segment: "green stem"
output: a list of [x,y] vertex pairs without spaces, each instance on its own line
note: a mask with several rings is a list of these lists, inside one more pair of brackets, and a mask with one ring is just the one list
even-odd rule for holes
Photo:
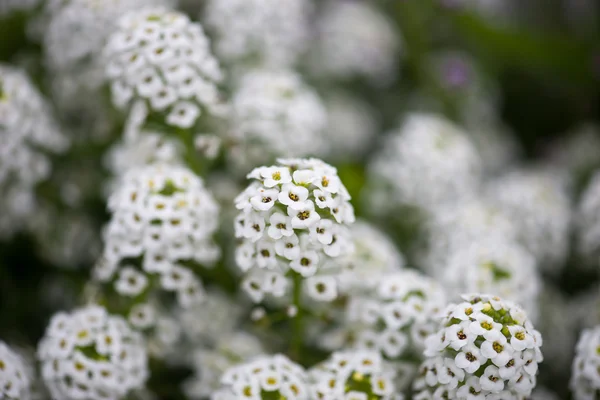
[[293,299],[292,297],[293,304],[296,308],[297,312],[293,319],[292,330],[291,347],[290,354],[293,359],[298,360],[300,356],[304,337],[303,315],[303,311],[301,303],[302,284],[303,282],[302,276],[294,270],[292,275],[293,279]]
[[201,158],[196,150],[194,139],[193,135],[190,130],[184,130],[182,129],[177,132],[180,139],[185,148],[185,153],[184,158],[187,165],[197,176],[202,176],[204,170],[204,166],[202,162]]

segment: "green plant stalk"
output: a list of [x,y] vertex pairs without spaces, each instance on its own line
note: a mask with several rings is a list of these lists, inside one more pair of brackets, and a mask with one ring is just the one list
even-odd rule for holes
[[300,357],[304,336],[303,313],[303,309],[301,303],[302,286],[303,278],[299,273],[293,271],[292,278],[293,276],[293,299],[292,297],[293,304],[296,308],[297,312],[292,321],[292,333],[290,355],[293,359],[298,360]]

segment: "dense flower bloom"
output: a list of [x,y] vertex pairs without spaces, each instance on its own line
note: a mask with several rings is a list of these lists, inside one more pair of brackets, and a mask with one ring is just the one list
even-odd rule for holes
[[231,400],[248,399],[265,400],[274,398],[278,399],[283,398],[291,400],[310,400],[307,384],[307,375],[303,368],[282,355],[277,354],[273,356],[261,356],[249,362],[227,369],[221,379],[222,389],[213,393],[211,397],[212,400]]
[[403,396],[395,393],[394,378],[394,371],[377,353],[366,351],[347,351],[333,353],[330,358],[309,371],[310,387],[310,398],[331,400],[335,399],[358,400],[362,399],[383,400],[401,400]]
[[218,206],[204,186],[203,180],[184,167],[157,164],[132,169],[124,175],[117,189],[109,198],[108,207],[112,217],[105,231],[105,247],[102,258],[95,268],[94,277],[101,282],[111,282],[117,293],[132,299],[154,288],[176,293],[179,304],[186,307],[201,300],[201,284],[189,263],[210,267],[219,256],[220,251],[211,238],[218,226]]
[[578,239],[578,252],[586,258],[588,262],[595,266],[599,266],[600,250],[600,172],[596,172],[582,195],[577,211],[576,219]]
[[30,387],[32,383],[30,380],[30,375],[22,357],[8,346],[4,342],[0,341],[0,399],[5,400],[30,400]]
[[346,256],[332,261],[340,268],[339,284],[341,293],[355,293],[371,289],[379,283],[382,275],[398,272],[404,267],[404,257],[389,237],[373,225],[365,221],[359,220],[350,227],[350,231],[354,244],[354,251]]
[[573,362],[570,386],[572,392],[575,400],[592,400],[597,399],[600,388],[600,325],[591,329],[587,329],[582,332],[576,347],[576,351],[575,358]]
[[[462,303],[449,305],[446,310],[446,315],[441,321],[438,332],[428,337],[424,354],[427,358],[422,366],[420,375],[414,384],[414,390],[419,393],[415,399],[433,399],[450,398],[467,399],[477,395],[482,399],[524,400],[530,395],[536,384],[536,374],[538,370],[538,363],[542,361],[541,347],[542,343],[541,335],[534,329],[525,311],[512,302],[488,295],[464,295]],[[448,393],[448,397],[442,397],[442,393]]]
[[432,279],[410,270],[406,270],[398,273],[381,275],[378,280],[378,284],[370,295],[352,297],[347,312],[348,327],[354,327],[352,334],[354,341],[351,345],[357,348],[364,348],[376,351],[387,359],[396,360],[420,358],[425,346],[425,338],[436,331],[439,315],[447,304],[443,287]]
[[372,203],[383,206],[376,208],[382,212],[401,205],[417,206],[425,210],[431,210],[443,204],[460,202],[472,197],[478,186],[481,167],[479,157],[474,147],[464,132],[450,122],[438,116],[427,114],[411,114],[407,118],[401,128],[391,133],[386,140],[382,150],[375,158],[370,168],[370,177],[374,186],[367,191]]
[[191,22],[189,18],[183,14],[165,9],[157,8],[131,11],[120,18],[116,30],[110,37],[104,49],[104,56],[106,64],[105,74],[110,82],[113,104],[120,109],[127,109],[137,103],[146,104],[148,117],[160,124],[176,128],[187,129],[194,127],[201,116],[206,113],[211,116],[222,116],[226,110],[222,101],[218,86],[223,77],[219,64],[210,51],[210,44],[200,24]]
[[22,228],[25,218],[35,211],[35,188],[37,184],[47,179],[52,169],[49,153],[62,153],[68,147],[68,141],[59,131],[58,127],[52,117],[50,108],[24,72],[7,65],[0,64],[0,189],[2,193],[0,204],[3,211],[0,215],[0,237],[8,236]]
[[325,153],[327,143],[324,136],[327,125],[327,111],[317,93],[303,82],[300,76],[291,71],[281,70],[257,70],[248,73],[243,76],[232,99],[232,136],[238,145],[232,150],[231,161],[245,170],[252,168],[276,156],[297,157]]
[[354,222],[354,213],[349,194],[339,178],[335,168],[317,159],[278,159],[279,165],[255,168],[247,177],[254,180],[235,200],[236,208],[240,211],[235,220],[235,236],[241,241],[236,253],[236,261],[240,270],[248,273],[242,286],[255,302],[260,302],[267,293],[279,298],[286,292],[286,274],[292,271],[305,279],[310,296],[327,301],[336,298],[335,283],[330,276],[317,276],[325,270],[330,259],[350,254],[352,247],[347,226]]
[[324,8],[317,22],[317,31],[318,39],[311,53],[310,62],[314,73],[325,78],[346,79],[357,77],[364,78],[374,83],[386,83],[395,78],[398,70],[398,55],[400,48],[400,39],[391,21],[373,5],[363,2],[331,1]]
[[288,67],[293,65],[305,49],[309,35],[309,17],[312,9],[311,2],[303,0],[280,0],[275,2],[260,0],[209,0],[206,5],[204,22],[215,38],[215,50],[219,58],[232,65],[246,64],[274,67]]
[[526,310],[530,316],[537,316],[538,298],[540,287],[540,278],[537,272],[535,259],[516,242],[499,239],[476,241],[460,250],[455,251],[446,262],[443,268],[436,275],[452,295],[477,292],[482,293],[495,293],[505,299],[510,300],[518,304]]
[[557,273],[562,266],[568,253],[571,218],[571,201],[565,180],[556,171],[548,170],[516,170],[489,183],[488,197],[515,223],[518,231],[518,239],[536,258],[539,264],[546,272]]
[[[195,376],[187,380],[184,384],[184,389],[188,397],[192,399],[203,399],[208,397],[220,388],[220,379],[224,372],[237,364],[250,361],[254,357],[264,354],[264,350],[259,340],[255,337],[243,332],[228,332],[222,334],[213,348],[206,348],[195,351],[193,358],[193,364],[195,372]],[[203,320],[204,323],[209,320]]]
[[69,400],[82,399],[124,399],[130,391],[143,387],[148,375],[147,356],[144,342],[140,334],[132,330],[123,318],[109,315],[104,308],[92,305],[67,313],[62,312],[53,316],[38,347],[38,358],[41,362],[42,376],[53,398]]

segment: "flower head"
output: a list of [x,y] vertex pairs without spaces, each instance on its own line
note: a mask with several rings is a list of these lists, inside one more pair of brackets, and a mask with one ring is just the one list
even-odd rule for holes
[[593,398],[597,394],[600,389],[600,373],[599,369],[600,361],[600,327],[597,326],[591,329],[586,329],[581,333],[576,348],[575,358],[572,365],[572,373],[570,387],[576,400],[580,400]]
[[104,308],[97,306],[88,306],[69,313],[59,313],[53,316],[38,347],[38,358],[41,362],[42,376],[53,398],[72,400],[84,398],[125,398],[130,391],[143,387],[148,375],[147,357],[145,344],[140,334],[132,330],[123,318],[109,315]]
[[414,383],[415,392],[428,393],[440,393],[444,392],[455,393],[450,398],[466,398],[470,395],[478,395],[483,399],[520,399],[528,397],[535,386],[538,363],[542,361],[541,347],[542,343],[541,335],[534,329],[525,312],[513,303],[491,295],[464,295],[462,303],[449,305],[436,333],[428,337],[424,354],[427,358],[422,366],[420,377]]
[[[317,159],[279,159],[279,165],[256,168],[247,176],[254,181],[236,198],[236,208],[240,211],[235,221],[235,236],[241,241],[236,253],[237,266],[247,274],[244,284],[247,293],[258,303],[268,293],[279,297],[285,294],[287,272],[298,274],[303,278],[311,278],[327,270],[327,260],[351,253],[352,246],[347,226],[355,221],[349,195],[338,176],[335,168]],[[323,286],[324,293],[331,292]]]
[[0,383],[0,398],[4,400],[26,400],[30,398],[31,385],[29,372],[25,363],[21,356],[10,348],[6,343],[0,341]]

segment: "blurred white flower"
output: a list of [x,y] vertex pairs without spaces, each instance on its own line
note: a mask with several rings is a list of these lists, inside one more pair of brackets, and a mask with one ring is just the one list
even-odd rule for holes
[[575,358],[573,361],[570,387],[574,400],[589,400],[595,398],[600,390],[600,371],[598,366],[600,365],[600,326],[597,326],[592,329],[586,329],[581,333],[576,348]]
[[325,154],[327,150],[327,141],[325,137],[327,124],[327,110],[316,92],[302,81],[301,77],[292,71],[280,70],[257,70],[244,74],[233,96],[232,103],[232,138],[236,143],[230,154],[230,161],[240,169],[246,170],[273,160],[275,156],[290,157],[299,157],[318,154]]
[[600,172],[596,172],[591,179],[587,187],[582,194],[577,210],[576,218],[577,238],[577,250],[586,260],[590,264],[596,267],[600,266]]
[[38,358],[41,364],[42,377],[53,398],[66,400],[111,398],[116,399],[125,399],[130,391],[143,387],[149,374],[145,344],[141,335],[130,328],[125,320],[120,317],[107,314],[106,310],[99,306],[91,305],[68,313],[60,312],[53,316],[38,347]]
[[0,237],[10,236],[16,231],[23,229],[28,217],[32,215],[36,208],[35,186],[49,177],[52,167],[49,155],[64,152],[68,146],[68,140],[63,136],[54,120],[49,106],[24,72],[4,64],[0,64],[0,189],[3,193],[0,199],[0,205],[3,211],[0,216]]
[[393,80],[397,75],[399,68],[399,54],[401,50],[401,40],[391,20],[373,5],[367,2],[343,1],[331,1],[324,6],[317,21],[317,36],[309,58],[310,67],[313,73],[326,79],[351,79],[357,77],[364,78],[376,84],[386,84]]
[[0,340],[0,399],[7,400],[31,400],[31,385],[34,383],[30,381],[32,377],[23,359],[18,353],[14,351],[4,342]]
[[305,49],[309,38],[309,19],[312,9],[312,1],[300,0],[283,0],[275,1],[255,0],[208,0],[204,12],[204,22],[215,38],[215,49],[217,56],[229,65],[280,67],[289,67],[294,65]]

